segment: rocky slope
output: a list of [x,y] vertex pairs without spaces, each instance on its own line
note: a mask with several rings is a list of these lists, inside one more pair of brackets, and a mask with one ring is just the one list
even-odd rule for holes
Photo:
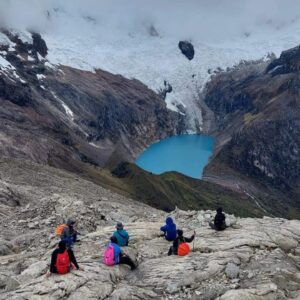
[[[220,300],[249,299],[253,300],[300,299],[300,264],[300,222],[269,218],[255,219],[238,219],[228,214],[228,224],[236,224],[224,232],[216,233],[208,228],[208,222],[214,214],[210,211],[175,211],[171,214],[188,235],[196,228],[197,236],[192,253],[186,257],[166,257],[169,243],[158,237],[158,229],[167,214],[120,196],[64,171],[23,161],[0,159],[0,214],[1,250],[0,263],[0,299],[216,299]],[[82,235],[80,244],[75,245],[74,250],[84,271],[76,271],[64,276],[52,276],[47,280],[44,275],[48,267],[50,255],[58,240],[54,235],[55,226],[68,217],[76,217]],[[102,251],[117,221],[123,221],[132,237],[130,245],[124,250],[139,263],[138,269],[132,272],[125,266],[106,267],[101,262]]]
[[204,100],[209,110],[213,113],[214,121],[211,130],[217,137],[217,148],[213,159],[206,169],[206,178],[211,180],[236,189],[244,190],[254,198],[260,199],[261,206],[273,214],[289,217],[299,217],[300,213],[299,191],[300,181],[300,127],[299,76],[300,48],[296,47],[282,53],[280,57],[269,63],[261,61],[242,64],[227,72],[223,72],[213,77],[211,82],[207,85]]
[[122,160],[131,160],[147,146],[157,140],[173,134],[180,133],[184,128],[181,118],[178,114],[167,110],[164,100],[137,80],[131,80],[99,70],[88,72],[62,66],[55,67],[45,60],[47,53],[47,45],[40,35],[32,34],[32,42],[26,42],[11,32],[2,30],[0,40],[0,123],[1,127],[0,144],[0,155],[28,158],[41,163],[49,163],[56,166],[70,169],[77,168],[76,161],[86,161],[101,166],[114,164]]

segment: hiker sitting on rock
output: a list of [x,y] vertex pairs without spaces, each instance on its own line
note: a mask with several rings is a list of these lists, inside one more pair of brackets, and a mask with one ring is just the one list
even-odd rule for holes
[[131,267],[131,271],[132,270],[136,269],[136,266],[130,257],[124,253],[118,244],[118,239],[114,236],[110,237],[110,242],[104,253],[103,261],[105,265],[111,266],[119,264],[125,264]]
[[70,219],[68,219],[66,225],[63,230],[61,236],[61,240],[65,242],[67,246],[67,248],[71,248],[74,242],[79,242],[79,240],[77,240],[77,232],[74,228],[74,227],[76,223],[74,220]]
[[116,226],[116,230],[117,229],[113,234],[114,238],[115,236],[117,240],[117,244],[120,246],[128,246],[129,239],[129,235],[127,231],[125,230],[124,229],[123,224],[120,222],[118,222]]
[[209,224],[211,228],[217,230],[217,231],[221,231],[226,229],[226,223],[225,221],[226,217],[222,210],[222,208],[221,207],[216,210],[217,211],[217,215],[216,213],[213,224],[211,221]]
[[183,236],[183,231],[179,229],[177,231],[177,236],[175,240],[173,242],[173,246],[170,247],[168,254],[169,256],[173,254],[174,255],[184,256],[188,254],[189,254],[190,250],[188,243],[191,243],[194,239],[196,235],[195,231],[194,230],[194,234],[189,238]]
[[176,225],[171,217],[167,217],[166,220],[166,225],[163,226],[159,229],[164,232],[164,236],[167,241],[174,241],[176,237],[177,233],[176,232]]
[[65,274],[69,272],[73,269],[75,268],[82,271],[84,270],[78,266],[80,265],[78,265],[72,249],[67,249],[66,244],[64,241],[60,241],[58,245],[58,248],[54,250],[52,254],[50,268],[50,272],[47,273],[47,277],[51,275],[52,274]]

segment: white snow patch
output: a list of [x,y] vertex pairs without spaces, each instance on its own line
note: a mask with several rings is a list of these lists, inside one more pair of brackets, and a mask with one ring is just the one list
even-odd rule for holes
[[18,79],[21,83],[26,83],[26,81],[24,80],[19,76],[15,70],[13,70],[12,73],[14,77]]
[[0,45],[7,45],[7,46],[11,44],[12,43],[6,35],[0,32]]
[[23,61],[24,59],[22,56],[18,54],[17,57]]
[[71,118],[73,122],[74,119],[74,114],[70,108],[61,100],[62,104],[62,105],[64,108],[68,116],[69,115]]
[[98,148],[102,148],[101,147],[92,142],[89,143],[89,144],[94,147]]
[[280,66],[277,66],[272,69],[268,72],[270,74],[277,70],[278,69],[282,67],[282,65],[278,65]]
[[[11,76],[11,75],[23,83],[27,83],[17,74],[15,67],[12,65],[5,59],[1,56],[0,57],[0,71],[1,69],[3,74],[4,72],[8,77],[12,77]],[[13,78],[9,78],[11,79]]]
[[42,85],[39,86],[44,90],[46,90],[46,88]]
[[56,69],[55,65],[51,64],[50,62],[46,61],[44,64],[45,66],[52,69]]
[[17,45],[13,43],[9,45],[9,47],[8,51],[11,52],[15,51],[15,46]]
[[5,59],[1,56],[0,57],[0,69],[5,70],[15,70],[14,66],[13,66]]
[[43,57],[38,53],[37,54],[39,62],[40,61],[44,61],[46,59]]
[[28,56],[28,61],[35,61],[34,57],[33,57],[29,55]]
[[42,74],[38,74],[36,75],[38,79],[38,80],[42,80],[46,78],[46,76]]
[[22,30],[12,29],[11,32],[13,35],[18,36],[19,39],[24,43],[32,44],[33,42],[32,36],[31,33],[30,33],[26,30]]
[[51,92],[55,99],[56,99],[60,102],[64,109],[66,113],[70,118],[73,122],[74,120],[74,114],[72,110],[68,107],[64,101],[57,97],[57,96],[52,90]]

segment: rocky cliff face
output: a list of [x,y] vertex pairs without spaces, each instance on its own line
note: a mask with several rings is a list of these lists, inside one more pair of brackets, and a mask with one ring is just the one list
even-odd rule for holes
[[[299,299],[300,295],[299,269],[300,265],[300,222],[269,218],[255,219],[238,219],[231,215],[227,215],[227,224],[233,226],[222,232],[217,233],[207,227],[214,214],[210,211],[186,211],[176,210],[171,214],[180,228],[189,236],[196,229],[197,235],[195,243],[191,245],[192,251],[187,257],[166,256],[170,244],[158,236],[160,227],[167,214],[120,196],[64,171],[23,161],[1,159],[0,178],[0,240],[0,299],[171,299],[232,300],[249,299],[254,300]],[[58,240],[54,235],[55,227],[68,217],[75,217],[78,221],[78,229],[82,234],[80,243],[73,247],[80,265],[86,270],[73,272],[63,276],[54,275],[47,279],[44,275],[49,266],[50,256]],[[102,253],[117,221],[123,221],[131,236],[130,245],[124,249],[139,265],[137,271],[131,271],[125,266],[106,267],[102,263]]]
[[232,70],[215,76],[207,86],[205,101],[214,114],[216,128],[215,133],[218,139],[216,155],[206,170],[207,178],[218,181],[218,177],[222,174],[222,180],[227,181],[227,185],[233,185],[234,179],[249,193],[254,191],[254,196],[259,195],[258,191],[263,190],[265,195],[270,194],[273,201],[265,201],[263,207],[277,215],[281,213],[285,216],[294,217],[299,217],[300,209],[299,195],[300,177],[300,142],[299,138],[300,130],[300,105],[299,98],[300,86],[298,66],[299,62],[299,47],[293,49],[283,52],[279,59],[276,59],[269,63],[263,62],[258,62],[251,64],[243,64]]
[[1,127],[0,142],[0,154],[15,157],[29,158],[40,163],[48,163],[59,166],[69,165],[70,169],[75,168],[76,161],[85,161],[101,166],[114,164],[122,160],[132,161],[145,147],[155,141],[184,130],[184,123],[179,114],[167,110],[165,103],[159,96],[138,81],[128,79],[99,70],[92,73],[61,66],[54,66],[48,63],[45,58],[47,54],[47,46],[40,35],[33,34],[31,42],[25,42],[8,31],[4,31],[0,34],[6,37],[5,42],[0,43],[0,123]]

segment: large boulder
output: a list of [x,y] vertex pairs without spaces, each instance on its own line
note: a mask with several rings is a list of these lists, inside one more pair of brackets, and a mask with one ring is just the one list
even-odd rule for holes
[[179,48],[184,56],[190,60],[192,60],[194,58],[195,52],[194,47],[191,42],[185,41],[180,41],[178,45]]

